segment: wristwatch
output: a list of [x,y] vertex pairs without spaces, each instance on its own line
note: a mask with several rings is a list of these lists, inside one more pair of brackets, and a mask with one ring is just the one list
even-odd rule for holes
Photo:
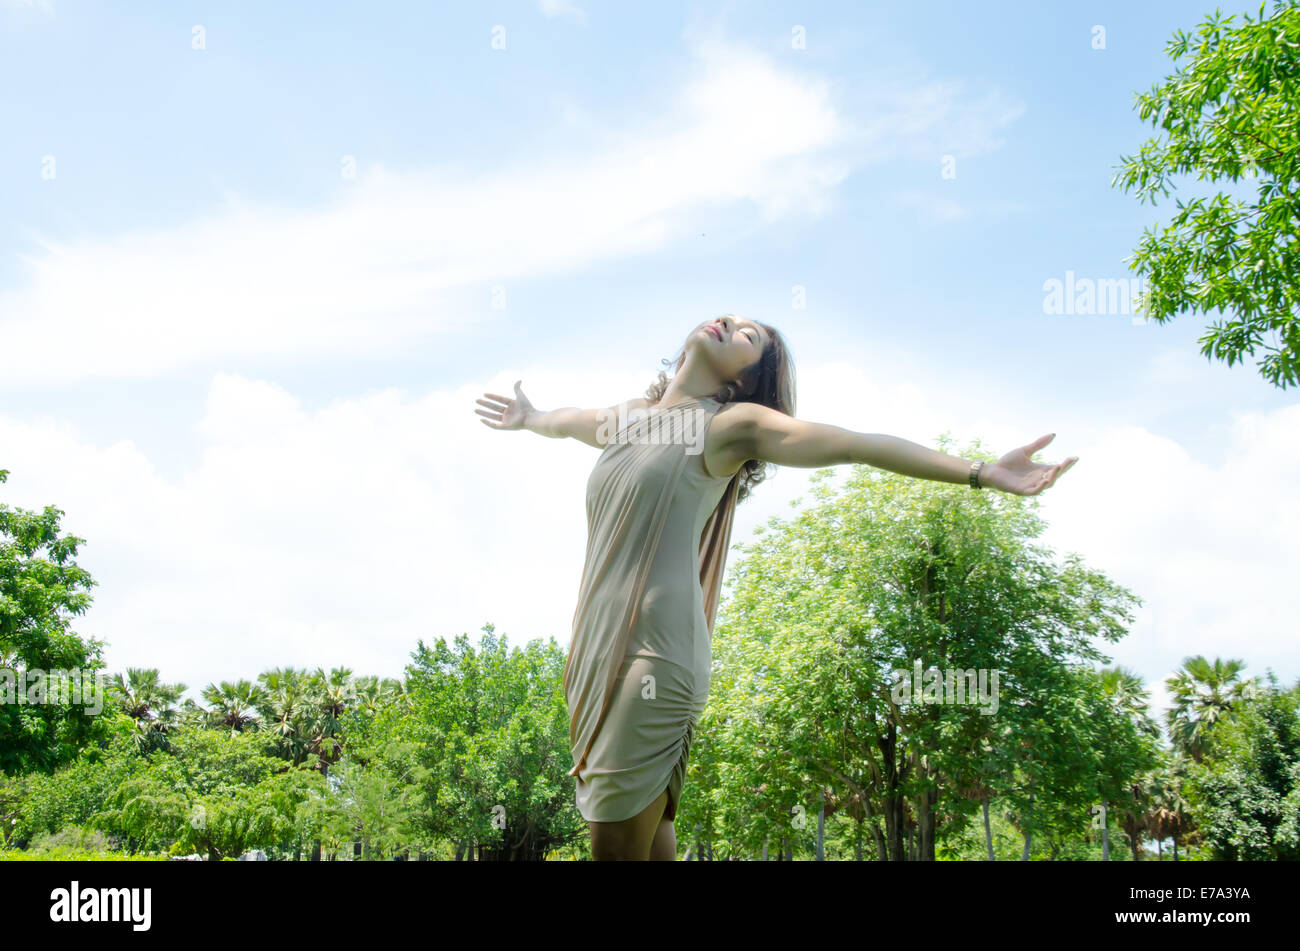
[[972,489],[978,490],[982,488],[978,480],[979,474],[984,464],[983,459],[982,460],[972,463],[969,475],[969,482]]

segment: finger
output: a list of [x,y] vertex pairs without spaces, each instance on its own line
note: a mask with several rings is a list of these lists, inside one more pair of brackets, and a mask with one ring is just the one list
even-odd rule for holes
[[508,404],[512,402],[512,398],[510,398],[493,393],[486,393],[485,395],[504,404]]
[[1063,471],[1077,461],[1078,457],[1072,457],[1060,463],[1031,463],[1031,465],[1036,471],[1051,470],[1058,470]]
[[480,420],[482,423],[490,428],[496,429],[500,429],[501,427],[490,422],[484,419],[485,420]]
[[1054,484],[1057,479],[1072,466],[1077,459],[1077,457],[1072,457],[1072,458],[1063,463],[1059,464],[1052,476],[1049,485]]
[[1062,463],[1057,466],[1049,482],[1049,486],[1054,485],[1057,480],[1069,467],[1072,463],[1068,461]]
[[480,409],[476,409],[475,412],[481,416],[491,420],[501,421],[502,417],[500,413],[494,413]]
[[1038,451],[1054,439],[1056,439],[1056,433],[1049,433],[1038,438],[1026,446],[1021,447],[1021,451],[1023,452],[1026,459],[1030,459]]

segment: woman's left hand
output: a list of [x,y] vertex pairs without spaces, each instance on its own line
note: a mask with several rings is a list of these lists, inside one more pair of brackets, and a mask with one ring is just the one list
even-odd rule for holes
[[1029,496],[1037,495],[1055,483],[1056,479],[1077,461],[1079,457],[1071,457],[1058,464],[1040,464],[1031,461],[1031,456],[1053,440],[1055,432],[1044,436],[1032,443],[1009,452],[993,464],[982,467],[978,476],[979,484],[983,487],[993,488],[1016,495]]

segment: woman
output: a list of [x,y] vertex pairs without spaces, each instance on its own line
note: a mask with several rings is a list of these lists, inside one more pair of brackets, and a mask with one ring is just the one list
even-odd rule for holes
[[695,725],[709,693],[711,637],[735,507],[764,476],[766,463],[809,468],[861,462],[914,477],[1036,496],[1078,460],[1076,456],[1056,465],[1032,463],[1029,457],[1052,440],[1054,433],[1008,453],[991,466],[947,455],[897,437],[861,433],[795,418],[794,369],[782,336],[770,326],[729,314],[703,323],[692,332],[675,360],[672,380],[662,372],[644,397],[603,409],[535,410],[516,382],[514,399],[486,392],[476,412],[494,429],[528,429],[545,436],[572,437],[603,450],[587,483],[588,545],[564,679],[578,808],[589,824],[594,860],[676,860],[673,826]]

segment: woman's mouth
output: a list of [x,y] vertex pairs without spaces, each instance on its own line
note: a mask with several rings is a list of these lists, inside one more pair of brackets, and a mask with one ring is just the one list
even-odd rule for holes
[[710,332],[715,336],[717,340],[721,341],[721,334],[716,325],[710,325],[705,328],[706,332]]

